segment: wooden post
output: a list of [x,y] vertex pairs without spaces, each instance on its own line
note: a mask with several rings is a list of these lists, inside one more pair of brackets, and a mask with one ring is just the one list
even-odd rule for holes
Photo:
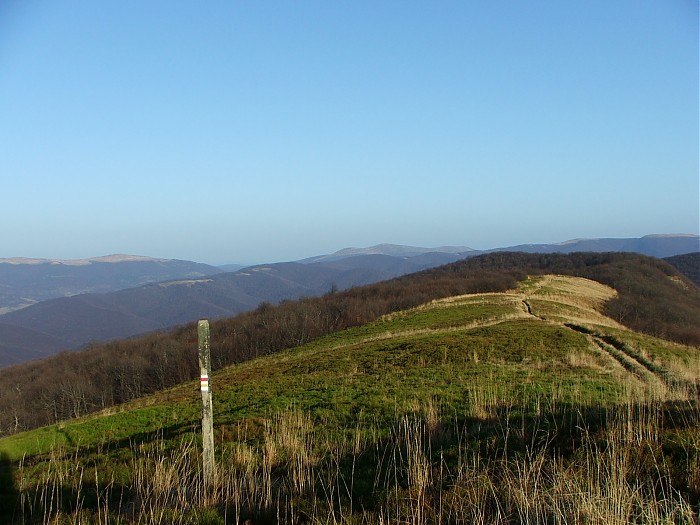
[[202,426],[203,450],[203,480],[206,492],[210,493],[214,486],[215,471],[213,425],[212,398],[210,378],[211,370],[210,341],[209,324],[207,320],[200,320],[198,323],[198,340],[200,379],[203,407]]

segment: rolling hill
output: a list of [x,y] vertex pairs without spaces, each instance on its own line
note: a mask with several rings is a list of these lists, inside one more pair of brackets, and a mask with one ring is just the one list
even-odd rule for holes
[[[698,400],[700,366],[698,350],[630,330],[604,312],[625,293],[583,277],[548,274],[545,270],[497,293],[451,294],[390,313],[289,349],[219,369],[211,379],[215,403],[216,489],[210,492],[202,482],[197,438],[201,406],[196,375],[180,385],[99,414],[0,439],[0,473],[8,496],[4,515],[15,520],[58,518],[88,521],[95,517],[154,523],[271,523],[359,521],[363,523],[531,523],[551,520],[569,523],[628,523],[643,515],[650,522],[694,523],[698,516],[700,419]],[[433,283],[469,265],[513,266],[518,260],[488,257],[422,274]],[[231,330],[222,321],[213,325],[212,346]],[[582,259],[552,258],[560,267]],[[635,259],[617,257],[609,263],[616,267]],[[529,257],[531,266],[544,259]]]

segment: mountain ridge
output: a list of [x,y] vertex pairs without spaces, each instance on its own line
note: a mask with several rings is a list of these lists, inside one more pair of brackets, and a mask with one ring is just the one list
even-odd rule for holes
[[106,293],[171,279],[201,277],[222,272],[219,268],[195,262],[171,259],[159,259],[141,256],[127,255],[109,255],[84,259],[67,260],[57,259],[26,259],[20,258],[0,259],[0,314],[6,313],[26,307],[45,300],[97,292]]
[[[328,334],[380,319],[392,319],[392,313],[467,294],[511,291],[523,280],[543,275],[566,276],[591,280],[615,289],[617,295],[601,304],[604,315],[629,329],[666,340],[694,346],[700,344],[700,329],[694,323],[700,313],[700,290],[680,276],[674,268],[662,260],[636,254],[607,253],[537,254],[505,252],[483,255],[374,284],[278,304],[264,304],[234,317],[211,321],[213,370],[297,346]],[[198,371],[195,348],[197,339],[196,322],[178,328],[137,338],[93,345],[81,352],[66,353],[33,363],[24,363],[0,371],[1,400],[16,405],[15,383],[28,407],[22,413],[51,418],[58,412],[72,418],[84,409],[65,400],[65,381],[70,377],[90,377],[96,399],[85,403],[103,408],[192,379]],[[543,309],[539,315],[550,318],[547,308],[547,286],[536,294],[543,300],[538,304],[516,301],[519,315],[530,316],[532,311]],[[268,274],[274,268],[264,267],[248,276],[234,276],[247,281],[256,274]],[[50,393],[37,377],[53,378],[54,389]],[[453,320],[461,326],[466,320],[459,315]],[[572,321],[578,325],[581,321],[575,316]]]
[[464,246],[445,246],[430,248],[385,243],[380,244],[368,247],[350,247],[342,249],[330,254],[316,256],[300,260],[299,262],[306,263],[335,260],[350,257],[362,255],[387,255],[401,257],[411,257],[431,253],[447,253],[451,254],[462,253],[477,253],[480,251]]
[[527,253],[569,253],[577,251],[592,252],[633,252],[655,257],[662,258],[700,251],[700,236],[692,234],[652,234],[637,238],[593,238],[575,239],[553,244],[524,244],[490,250],[486,250],[487,253],[499,251],[519,251]]
[[657,257],[667,257],[700,251],[700,234],[650,234],[637,238],[612,237],[590,238],[577,238],[554,243],[529,243],[489,249],[476,249],[466,246],[443,246],[431,248],[383,243],[367,247],[348,247],[329,254],[314,256],[296,261],[304,263],[335,260],[358,255],[374,254],[400,256],[413,256],[434,253],[438,253],[474,255],[502,251],[522,251],[526,253],[566,253],[574,251],[613,251],[634,252]]
[[45,264],[75,266],[82,266],[94,263],[103,262],[107,263],[132,262],[138,261],[143,262],[149,261],[154,262],[164,262],[171,259],[157,258],[147,256],[123,254],[112,254],[108,255],[78,259],[57,259],[17,257],[13,258],[0,258],[0,264]]

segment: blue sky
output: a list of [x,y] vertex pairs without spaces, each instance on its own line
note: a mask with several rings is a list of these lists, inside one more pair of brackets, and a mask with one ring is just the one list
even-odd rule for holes
[[214,264],[282,261],[384,242],[422,246],[461,245],[484,249],[523,243],[557,242],[579,237],[636,237],[652,233],[698,233],[700,199],[698,185],[698,2],[694,0],[478,0],[466,2],[356,1],[246,2],[3,0],[0,13],[0,257],[78,258],[118,253],[196,260]]

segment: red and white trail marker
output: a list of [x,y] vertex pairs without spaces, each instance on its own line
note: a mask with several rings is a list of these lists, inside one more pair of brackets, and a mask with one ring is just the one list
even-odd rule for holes
[[212,394],[209,379],[211,372],[210,339],[209,324],[207,320],[200,320],[198,323],[198,342],[200,377],[200,384],[203,406],[202,414],[203,470],[203,479],[206,491],[211,492],[214,486],[215,472],[212,402]]

